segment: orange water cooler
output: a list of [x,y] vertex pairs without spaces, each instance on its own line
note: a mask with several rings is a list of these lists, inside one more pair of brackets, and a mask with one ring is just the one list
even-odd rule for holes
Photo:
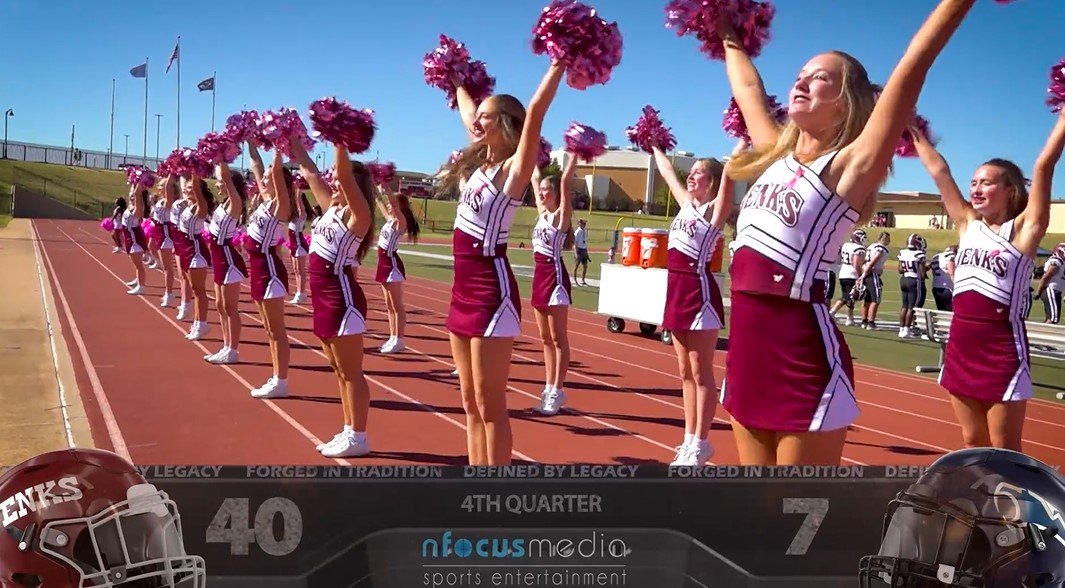
[[623,228],[622,235],[622,266],[636,266],[640,265],[641,240],[641,233],[640,229],[631,227]]
[[725,246],[724,238],[723,236],[718,239],[709,263],[709,269],[711,273],[720,273],[723,268],[723,261]]
[[640,239],[640,266],[644,268],[666,268],[668,237],[669,231],[666,229],[642,229]]

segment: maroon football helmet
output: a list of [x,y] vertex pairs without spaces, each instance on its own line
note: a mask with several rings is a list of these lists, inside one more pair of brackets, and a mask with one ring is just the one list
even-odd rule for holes
[[206,576],[204,559],[185,553],[177,507],[169,497],[147,481],[130,462],[111,452],[93,449],[70,449],[41,454],[7,470],[0,478],[0,513],[5,531],[0,535],[0,588],[112,588],[204,588]]

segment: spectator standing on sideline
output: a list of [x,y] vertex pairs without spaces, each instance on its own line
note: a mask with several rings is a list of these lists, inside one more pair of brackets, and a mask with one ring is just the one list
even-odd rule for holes
[[[586,219],[579,219],[577,228],[574,232],[574,237],[573,244],[575,255],[574,282],[576,286],[587,286],[586,277],[590,260],[588,250],[586,230]],[[578,279],[578,268],[580,272],[580,276]]]

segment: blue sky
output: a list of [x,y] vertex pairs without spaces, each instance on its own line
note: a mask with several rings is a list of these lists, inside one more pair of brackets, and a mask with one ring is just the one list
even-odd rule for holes
[[[291,105],[304,112],[311,101],[329,95],[376,110],[379,130],[370,156],[395,161],[401,169],[432,171],[466,140],[457,114],[447,109],[442,93],[423,84],[421,61],[443,32],[467,44],[475,58],[485,60],[499,90],[528,100],[545,70],[548,58],[531,53],[531,31],[546,0],[392,0],[301,4],[271,0],[246,3],[193,0],[149,3],[115,0],[104,5],[72,0],[9,0],[0,4],[4,34],[0,39],[0,111],[13,107],[10,140],[69,145],[71,125],[77,126],[77,145],[85,149],[107,150],[112,77],[117,79],[115,151],[121,153],[128,132],[131,154],[143,151],[144,82],[128,72],[149,57],[148,154],[155,155],[155,113],[163,114],[161,138],[163,154],[175,145],[176,78],[163,73],[177,37],[181,35],[181,139],[188,145],[210,129],[211,94],[197,92],[195,84],[217,72],[217,125],[244,106],[261,110]],[[942,140],[940,147],[963,183],[980,162],[994,156],[1010,158],[1029,170],[1055,119],[1043,104],[1050,66],[1065,56],[1061,28],[1065,21],[1063,0],[1022,0],[1006,6],[980,0],[932,70],[918,105]],[[625,145],[624,128],[635,121],[645,103],[657,107],[678,138],[678,148],[703,154],[726,155],[733,143],[721,129],[721,115],[730,98],[722,64],[702,57],[693,38],[679,38],[664,26],[664,0],[593,1],[607,20],[617,21],[624,37],[624,57],[609,83],[582,92],[563,87],[549,113],[543,135],[556,146],[569,123],[578,120],[604,131],[612,144]],[[884,80],[935,3],[931,0],[779,0],[773,40],[757,61],[770,93],[785,96],[796,73],[813,54],[839,48],[858,57],[876,80]],[[935,191],[916,159],[900,161],[887,189]],[[1065,195],[1065,166],[1059,166],[1055,195]]]

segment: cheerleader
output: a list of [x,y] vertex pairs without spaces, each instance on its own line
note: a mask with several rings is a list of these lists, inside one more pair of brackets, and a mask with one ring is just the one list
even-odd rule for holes
[[111,238],[113,242],[113,246],[112,253],[120,253],[124,251],[124,245],[122,237],[122,217],[127,208],[127,203],[124,197],[117,197],[114,206],[110,219],[111,218],[113,228],[111,232]]
[[761,77],[732,26],[726,20],[718,23],[718,32],[724,42],[727,77],[755,147],[729,160],[732,179],[752,181],[737,218],[736,250],[731,264],[729,346],[721,403],[731,416],[741,465],[839,465],[849,428],[859,414],[854,387],[853,363],[848,344],[831,318],[825,299],[828,269],[857,223],[865,223],[876,209],[876,197],[889,172],[898,138],[905,132],[929,70],[976,0],[940,0],[910,43],[878,97],[865,67],[851,55],[838,51],[823,52],[809,60],[794,77],[788,98],[788,120],[781,126],[771,113]]
[[[713,362],[725,314],[720,287],[710,268],[714,250],[723,239],[723,230],[730,214],[733,197],[733,182],[723,180],[724,166],[717,159],[700,159],[693,164],[683,185],[679,182],[669,157],[657,146],[652,149],[657,168],[677,202],[678,213],[670,225],[667,252],[667,288],[662,327],[671,333],[681,381],[685,429],[683,441],[676,450],[672,466],[703,466],[715,453],[708,439],[716,410],[716,387]],[[747,144],[745,140],[736,147],[734,154],[741,152]]]
[[370,202],[375,190],[369,168],[362,163],[350,161],[346,150],[336,146],[336,166],[333,186],[326,186],[311,156],[297,141],[291,140],[291,151],[316,200],[325,210],[313,227],[308,263],[309,271],[308,277],[313,289],[311,301],[314,333],[322,341],[322,348],[337,376],[342,407],[344,426],[330,441],[316,446],[324,457],[341,458],[364,456],[370,452],[366,431],[370,406],[370,393],[363,371],[363,342],[366,325],[367,302],[356,277],[356,272],[371,243],[374,221],[373,207]]
[[[184,256],[189,244],[185,233],[180,229],[182,215],[189,205],[189,200],[180,194],[181,189],[178,180],[175,176],[170,175],[164,180],[163,189],[167,199],[171,201],[169,219],[169,233],[173,246],[173,254],[177,259],[177,276],[180,286],[180,300],[175,318],[179,321],[187,321],[191,303],[194,299],[191,283],[187,278],[187,272],[183,269],[184,263]],[[173,274],[173,263],[170,267]]]
[[309,203],[306,195],[301,189],[294,200],[296,206],[293,219],[288,223],[287,238],[287,244],[292,260],[292,265],[295,271],[295,294],[289,303],[296,305],[306,301],[305,295],[307,279],[307,261],[308,251],[307,246],[309,241],[306,237],[304,231],[308,220],[314,212]]
[[[215,364],[231,364],[239,362],[239,344],[242,324],[239,309],[241,287],[248,274],[244,259],[234,246],[233,238],[245,220],[245,186],[243,177],[239,173],[231,172],[227,164],[221,162],[216,168],[217,188],[225,200],[215,208],[211,215],[208,230],[210,237],[209,246],[215,294],[216,309],[219,315],[223,346],[219,351],[204,356],[205,361]],[[205,202],[196,201],[198,205],[205,206]]]
[[277,243],[283,239],[284,229],[294,212],[293,197],[295,190],[292,174],[283,165],[283,155],[277,151],[267,178],[256,140],[249,140],[248,145],[252,170],[259,188],[261,203],[249,216],[244,247],[248,254],[249,279],[252,298],[258,310],[269,341],[273,374],[264,385],[251,391],[254,398],[280,398],[288,395],[288,379],[290,348],[285,321],[284,305],[288,292],[288,273],[277,252]]
[[553,62],[526,110],[518,99],[510,95],[496,94],[477,104],[460,84],[455,84],[459,111],[471,141],[444,179],[445,189],[461,189],[453,236],[454,274],[452,296],[447,319],[453,358],[457,366],[466,419],[469,465],[507,465],[511,463],[513,444],[506,399],[514,338],[521,333],[521,305],[517,282],[506,255],[510,225],[529,185],[537,162],[542,124],[566,68]]
[[196,176],[182,178],[182,192],[188,204],[183,208],[179,222],[179,229],[183,234],[184,247],[179,257],[180,266],[191,289],[193,301],[193,321],[186,339],[193,341],[203,338],[210,329],[207,319],[208,311],[208,299],[206,287],[207,273],[210,268],[209,250],[207,242],[202,233],[206,219],[213,213],[215,206],[215,199],[204,181]]
[[533,178],[538,216],[532,231],[532,245],[534,256],[534,269],[531,301],[544,350],[545,384],[538,410],[541,414],[554,415],[564,406],[566,399],[564,385],[570,361],[570,349],[568,339],[568,309],[571,303],[571,281],[561,255],[573,246],[572,207],[569,196],[577,158],[570,153],[561,176],[551,176],[541,179],[538,169],[533,171]]
[[919,131],[912,129],[918,155],[942,195],[943,204],[960,236],[954,271],[953,310],[939,383],[950,395],[965,447],[993,447],[1021,451],[1027,402],[1034,394],[1025,322],[1030,305],[1030,285],[1039,244],[1048,230],[1053,174],[1065,147],[1065,113],[1060,115],[1033,167],[1030,192],[1023,171],[1012,161],[995,158],[978,167],[969,183],[969,199],[964,197],[944,159]]
[[136,186],[131,186],[130,193],[130,204],[120,218],[125,251],[129,256],[135,270],[135,278],[125,284],[131,288],[127,293],[131,295],[139,295],[144,293],[144,285],[146,280],[145,255],[148,246],[146,238],[141,224],[149,208],[149,198],[148,191]]
[[174,227],[171,217],[176,190],[172,189],[171,183],[167,179],[159,184],[155,201],[151,210],[151,218],[157,229],[156,235],[149,242],[150,247],[156,252],[157,266],[161,263],[164,276],[164,293],[162,297],[160,307],[168,307],[174,300],[173,290],[174,276],[174,260],[173,256],[174,244],[172,234]]
[[406,195],[389,195],[385,199],[377,198],[377,206],[385,220],[378,239],[377,262],[375,281],[382,285],[388,316],[390,337],[379,350],[382,353],[397,353],[405,350],[404,338],[406,319],[402,285],[405,280],[405,268],[398,252],[399,241],[405,233],[412,242],[416,243],[420,228]]

